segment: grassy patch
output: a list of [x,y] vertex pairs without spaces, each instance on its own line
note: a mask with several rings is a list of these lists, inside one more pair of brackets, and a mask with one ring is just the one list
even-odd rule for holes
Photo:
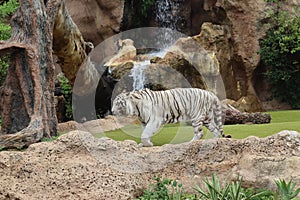
[[[224,130],[225,134],[230,134],[233,138],[240,139],[245,138],[249,136],[266,137],[274,134],[279,132],[283,130],[295,130],[300,132],[300,110],[291,110],[289,111],[274,111],[270,112],[272,119],[270,124],[248,125],[225,125]],[[191,140],[193,136],[193,128],[183,123],[179,124],[168,124],[161,128],[159,132],[153,136],[152,140],[155,145],[161,145],[171,143],[179,143],[186,142]],[[133,124],[118,130],[110,131],[101,134],[97,137],[105,136],[109,137],[115,140],[121,141],[126,140],[133,140],[139,143],[142,130],[140,125]],[[204,139],[212,138],[212,134],[204,128]]]
[[58,131],[57,135],[50,138],[46,137],[44,137],[40,140],[43,142],[51,142],[55,140],[60,136],[64,134],[65,133],[59,132]]

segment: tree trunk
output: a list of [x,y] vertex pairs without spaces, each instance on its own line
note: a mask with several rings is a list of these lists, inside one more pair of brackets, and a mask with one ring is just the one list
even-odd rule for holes
[[[7,77],[3,85],[1,92],[1,104],[2,128],[0,138],[0,147],[5,148],[14,148],[26,146],[39,141],[44,137],[50,137],[57,134],[57,122],[54,104],[54,67],[52,51],[56,52],[61,64],[68,67],[73,70],[71,75],[66,74],[71,80],[75,80],[75,76],[80,66],[87,56],[86,51],[86,45],[77,27],[72,20],[67,11],[64,0],[19,0],[20,6],[13,16],[11,21],[12,29],[12,36],[8,42],[0,41],[0,52],[2,55],[7,53],[11,54],[11,59]],[[66,35],[71,32],[75,34]],[[73,46],[69,46],[72,42]]]

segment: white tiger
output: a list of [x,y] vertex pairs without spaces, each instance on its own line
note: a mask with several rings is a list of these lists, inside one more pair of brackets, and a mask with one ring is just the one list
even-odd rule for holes
[[194,88],[178,88],[162,91],[152,91],[147,89],[119,94],[113,101],[112,110],[112,114],[119,116],[136,115],[142,123],[143,129],[141,140],[142,144],[139,146],[153,146],[153,145],[150,139],[153,134],[158,131],[163,124],[190,120],[194,129],[194,136],[192,141],[202,138],[203,133],[202,130],[202,125],[206,126],[210,132],[212,132],[217,139],[221,134],[224,138],[223,129],[221,104],[217,96],[210,92],[205,90]]

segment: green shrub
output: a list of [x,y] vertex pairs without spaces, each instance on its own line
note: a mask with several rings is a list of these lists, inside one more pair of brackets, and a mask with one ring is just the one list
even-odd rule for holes
[[8,56],[3,56],[5,57],[1,57],[0,60],[0,85],[2,85],[3,84],[6,77],[9,65],[9,61],[10,57]]
[[150,189],[147,189],[141,197],[139,197],[139,200],[159,200],[157,199],[166,200],[178,200],[182,199],[183,195],[182,194],[182,184],[178,183],[176,180],[168,179],[163,179],[160,177],[154,177],[153,179],[156,181],[155,184],[152,184]]
[[64,97],[66,102],[65,101],[66,112],[65,116],[67,120],[72,120],[73,118],[72,100],[72,88],[68,80],[63,74],[59,74],[57,77],[59,84],[61,88],[61,93],[62,93]]
[[59,132],[58,132],[56,136],[52,136],[51,138],[45,137],[44,137],[40,140],[43,142],[52,142],[56,140],[57,140],[58,137],[64,134],[65,133]]
[[280,199],[281,200],[290,200],[295,198],[300,192],[300,188],[295,189],[296,183],[293,183],[291,179],[287,184],[285,180],[281,179],[279,180],[275,180],[275,182],[277,186]]
[[154,5],[154,0],[142,0],[141,3],[141,14],[146,17],[147,17],[150,7]]
[[268,67],[268,69],[265,75],[272,87],[272,93],[274,97],[283,101],[289,104],[294,108],[300,108],[300,104],[299,100],[300,96],[300,25],[300,13],[298,8],[295,9],[295,14],[289,16],[286,12],[281,10],[280,1],[274,1],[278,6],[278,12],[272,13],[270,16],[270,21],[269,26],[271,27],[267,32],[266,37],[261,42],[261,48],[260,53],[262,62]]
[[203,179],[204,189],[199,186],[195,187],[196,194],[188,194],[184,193],[182,184],[178,184],[178,182],[174,180],[165,178],[163,179],[160,177],[154,177],[155,183],[150,185],[150,189],[145,190],[144,194],[137,199],[142,200],[196,200],[260,200],[290,200],[294,199],[300,192],[300,188],[295,188],[296,184],[291,181],[287,183],[283,180],[279,180],[275,181],[278,188],[278,192],[275,192],[263,189],[258,190],[251,188],[246,188],[242,187],[242,178],[240,177],[235,181],[227,182],[222,185],[219,179],[214,175],[210,178]]
[[[19,5],[17,0],[9,0],[8,2],[4,2],[1,6],[0,4],[0,40],[7,40],[10,38],[11,34],[11,27],[9,23],[9,20],[11,16],[17,8]],[[0,57],[0,85],[2,85],[4,81],[7,74],[8,67],[9,65],[9,61],[10,57],[8,56],[3,56],[5,57]]]
[[200,194],[200,198],[198,199],[209,200],[247,200],[263,200],[272,199],[272,192],[265,190],[258,192],[251,188],[250,189],[244,188],[242,186],[242,179],[240,178],[239,177],[237,181],[230,182],[232,183],[227,183],[222,187],[220,182],[219,179],[217,179],[215,175],[212,175],[211,182],[207,177],[204,181],[205,189],[202,189],[202,188],[198,186],[194,189]]
[[214,199],[218,200],[219,199],[221,200],[227,197],[229,193],[229,185],[225,185],[227,186],[224,188],[221,187],[221,183],[220,182],[216,177],[215,174],[214,176],[213,174],[211,182],[207,177],[204,181],[206,189],[202,189],[202,188],[198,186],[195,188],[198,193],[200,194],[200,198],[203,199]]
[[19,5],[19,4],[18,0],[10,0],[6,2],[5,2],[1,5],[0,6],[0,11],[1,21],[5,18],[10,17],[10,15],[12,15],[15,11]]

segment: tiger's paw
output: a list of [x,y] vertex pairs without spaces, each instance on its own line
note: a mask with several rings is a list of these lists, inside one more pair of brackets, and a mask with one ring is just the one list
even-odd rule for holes
[[138,143],[138,148],[144,147],[143,146],[143,144],[141,142],[139,145]]
[[143,142],[139,144],[138,147],[152,147],[153,145],[153,144],[150,140],[149,138],[143,139],[142,137],[141,142]]

